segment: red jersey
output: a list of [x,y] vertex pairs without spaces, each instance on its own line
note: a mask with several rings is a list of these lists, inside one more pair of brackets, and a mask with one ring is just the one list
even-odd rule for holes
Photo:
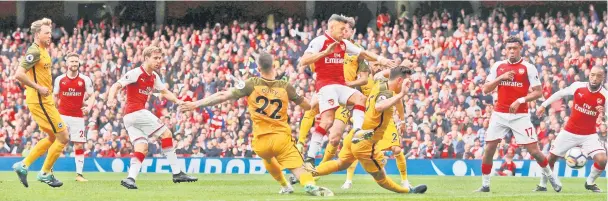
[[83,117],[83,113],[81,109],[84,104],[84,97],[85,93],[90,95],[94,93],[94,89],[93,87],[92,80],[88,77],[79,73],[75,78],[71,78],[66,74],[61,75],[55,79],[53,89],[53,93],[57,95],[58,101],[58,109],[60,114],[73,117]]
[[154,71],[151,75],[144,71],[143,67],[139,67],[129,71],[118,81],[122,86],[126,88],[127,96],[126,98],[125,115],[140,110],[145,109],[145,105],[149,97],[152,93],[154,89],[159,90],[164,90],[164,85],[157,74]]
[[[334,84],[345,85],[344,70],[344,59],[345,53],[352,55],[357,55],[363,50],[347,40],[342,40],[338,46],[334,50],[334,52],[320,59],[314,63],[315,71],[317,75],[315,88],[317,92],[324,86]],[[306,51],[312,53],[317,53],[323,51],[331,44],[337,41],[329,36],[328,34],[326,34],[317,37],[311,41]]]
[[[490,72],[487,78],[488,82],[492,81],[503,74],[511,71],[515,71],[514,79],[512,80],[501,81],[497,87],[498,89],[498,93],[497,102],[494,109],[496,112],[509,113],[510,105],[518,99],[527,96],[529,89],[540,85],[537,69],[531,64],[520,58],[520,61],[515,63],[511,63],[506,60],[497,62],[491,67]],[[521,114],[524,113],[528,114],[528,103],[524,104],[521,104],[515,113]]]
[[597,119],[600,114],[597,110],[597,106],[603,106],[606,114],[604,115],[608,115],[608,105],[607,101],[608,97],[608,90],[602,87],[597,91],[591,91],[588,86],[588,82],[575,82],[568,87],[559,91],[554,94],[544,102],[543,101],[542,106],[546,107],[555,101],[560,99],[565,96],[573,96],[573,105],[571,109],[570,117],[565,126],[564,129],[572,134],[581,135],[591,135],[597,133],[596,126]]

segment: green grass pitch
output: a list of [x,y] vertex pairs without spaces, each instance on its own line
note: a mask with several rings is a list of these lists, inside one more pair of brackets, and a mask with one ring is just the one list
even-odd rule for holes
[[[414,185],[427,184],[429,189],[426,194],[420,195],[394,193],[381,188],[367,175],[355,175],[353,189],[345,190],[340,189],[346,175],[333,175],[322,177],[316,184],[332,189],[337,194],[333,197],[313,197],[306,194],[301,186],[294,186],[296,193],[289,195],[278,195],[279,186],[270,175],[238,175],[202,174],[196,175],[200,180],[195,183],[186,183],[176,184],[172,183],[170,174],[141,174],[138,178],[138,190],[128,190],[120,185],[120,180],[125,177],[127,173],[84,173],[90,181],[85,183],[78,183],[74,181],[75,173],[56,173],[57,178],[64,181],[64,186],[54,189],[34,179],[37,172],[31,171],[29,175],[30,188],[25,188],[18,182],[16,174],[12,172],[0,172],[0,200],[16,200],[57,201],[64,200],[85,201],[102,200],[106,201],[123,200],[177,200],[181,201],[190,200],[364,200],[369,201],[388,200],[473,201],[492,201],[511,200],[534,201],[607,201],[607,193],[592,193],[584,189],[585,178],[562,178],[564,188],[559,194],[550,188],[548,192],[532,192],[539,180],[538,178],[516,177],[492,177],[492,192],[483,194],[471,192],[480,186],[480,177],[450,177],[428,176],[410,176],[409,179]],[[607,178],[600,178],[597,182],[601,189],[607,191]],[[399,178],[395,175],[391,175],[392,180],[399,182]]]

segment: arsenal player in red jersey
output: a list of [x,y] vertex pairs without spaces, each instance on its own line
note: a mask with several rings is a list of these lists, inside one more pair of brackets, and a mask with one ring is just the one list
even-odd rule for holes
[[[352,111],[353,129],[356,130],[355,136],[361,136],[371,133],[371,130],[361,130],[364,118],[365,104],[366,98],[362,93],[355,89],[347,86],[344,77],[344,59],[345,53],[362,56],[369,61],[377,61],[382,65],[393,67],[397,66],[394,62],[386,58],[364,50],[360,48],[344,38],[344,31],[348,20],[345,16],[333,14],[328,21],[328,30],[324,34],[313,39],[301,59],[300,64],[301,67],[314,64],[317,77],[316,82],[317,98],[321,115],[320,122],[314,129],[311,138],[310,146],[318,146],[322,143],[313,143],[312,141],[321,141],[334,122],[335,112],[339,105],[343,105],[354,106]],[[310,149],[318,149],[314,147]]]
[[[602,87],[605,79],[606,70],[596,66],[591,69],[588,82],[575,82],[567,88],[558,91],[541,104],[537,111],[537,116],[542,117],[546,107],[555,101],[567,96],[573,96],[573,102],[571,110],[571,114],[565,126],[557,136],[554,143],[551,148],[548,163],[552,167],[558,158],[562,157],[573,147],[581,146],[586,155],[593,158],[594,163],[590,173],[585,184],[585,188],[594,192],[600,193],[601,189],[595,184],[595,180],[601,175],[605,168],[606,164],[606,142],[602,142],[597,134],[596,123],[601,116],[608,116],[606,108],[608,107],[608,90]],[[546,191],[547,177],[541,177],[541,182],[537,187],[536,191]]]
[[135,180],[142,166],[142,162],[147,154],[148,148],[148,137],[154,136],[160,138],[162,151],[166,157],[171,167],[174,183],[198,181],[197,178],[186,175],[178,164],[178,160],[173,145],[172,132],[164,125],[159,120],[155,115],[145,108],[146,103],[153,90],[159,90],[162,97],[179,105],[183,103],[172,92],[165,88],[159,76],[154,70],[158,70],[162,62],[162,53],[160,48],[154,46],[150,46],[143,49],[144,64],[129,71],[111,87],[108,96],[108,106],[113,107],[116,105],[116,95],[118,90],[126,87],[126,104],[123,119],[126,128],[130,139],[134,147],[134,152],[128,174],[128,178],[121,180],[121,185],[129,189],[137,189]]
[[[86,142],[85,127],[85,120],[83,116],[88,114],[95,102],[94,91],[92,80],[85,75],[79,73],[79,67],[80,67],[78,55],[74,53],[70,53],[65,56],[68,69],[67,73],[59,76],[55,79],[54,84],[53,91],[57,98],[58,102],[58,109],[61,117],[68,126],[68,131],[70,135],[70,139],[73,143],[75,156],[76,172],[77,174],[76,181],[88,181],[83,177],[84,157],[84,143]],[[85,94],[88,95],[87,104],[84,103]]]
[[[508,59],[504,61],[498,61],[491,66],[487,81],[483,88],[484,94],[488,94],[497,89],[498,96],[491,116],[486,138],[486,145],[482,161],[482,187],[476,192],[490,192],[490,179],[492,171],[493,156],[500,141],[508,132],[512,132],[516,143],[525,147],[528,151],[535,159],[557,192],[561,191],[561,184],[558,179],[547,165],[547,159],[540,150],[537,144],[537,136],[528,111],[528,106],[527,102],[535,101],[542,96],[542,91],[536,67],[522,59],[521,54],[523,42],[520,38],[512,36],[505,40],[506,51]],[[528,93],[531,88],[532,93]]]

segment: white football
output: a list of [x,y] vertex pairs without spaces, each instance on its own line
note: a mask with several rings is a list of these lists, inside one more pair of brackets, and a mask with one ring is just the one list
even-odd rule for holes
[[574,169],[579,169],[585,166],[587,159],[586,155],[583,153],[582,149],[578,147],[574,147],[567,152],[565,156],[566,164],[570,167]]

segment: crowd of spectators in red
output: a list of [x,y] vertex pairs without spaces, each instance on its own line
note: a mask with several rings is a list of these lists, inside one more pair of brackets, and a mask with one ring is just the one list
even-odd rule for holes
[[[591,5],[586,11],[577,13],[562,11],[547,13],[507,13],[504,9],[496,8],[485,17],[462,12],[437,11],[423,16],[383,16],[377,22],[382,26],[380,30],[369,27],[366,34],[357,33],[353,40],[367,49],[399,62],[406,59],[412,62],[414,84],[405,100],[406,130],[402,135],[402,144],[408,159],[447,158],[478,159],[483,155],[484,137],[496,94],[482,94],[481,89],[490,67],[494,62],[505,59],[503,40],[509,36],[518,36],[524,40],[523,56],[525,60],[535,65],[541,77],[544,97],[530,104],[532,116],[542,151],[547,154],[553,140],[567,120],[570,109],[570,97],[552,104],[545,117],[534,116],[537,105],[553,93],[576,81],[586,81],[591,66],[608,67],[607,47],[608,17],[606,11],[599,13]],[[124,96],[119,95],[119,107],[113,109],[106,107],[105,102],[109,87],[128,70],[139,66],[143,63],[142,49],[149,45],[155,45],[163,49],[165,62],[158,72],[163,82],[183,100],[197,100],[219,91],[225,90],[234,84],[225,75],[231,74],[240,79],[258,75],[252,53],[260,49],[269,51],[276,56],[274,64],[278,72],[277,79],[287,79],[301,95],[310,98],[313,92],[314,79],[309,69],[298,69],[298,60],[310,41],[326,29],[326,22],[321,20],[301,22],[289,18],[271,25],[249,21],[235,21],[229,24],[206,24],[201,27],[190,26],[105,23],[80,23],[73,31],[54,26],[52,31],[53,43],[49,49],[53,62],[53,77],[66,72],[63,57],[68,52],[79,53],[81,61],[80,72],[92,78],[95,89],[96,105],[86,119],[87,129],[86,157],[124,157],[131,154],[133,147],[121,121]],[[251,147],[252,129],[245,99],[227,102],[215,107],[201,108],[193,113],[177,114],[175,104],[152,97],[147,106],[175,133],[176,153],[196,157],[254,157]],[[24,102],[24,88],[12,77],[33,37],[26,28],[10,33],[0,32],[0,155],[26,155],[33,145],[46,135],[38,130]],[[495,158],[531,159],[530,154],[519,148],[509,136],[501,142]],[[291,105],[289,111],[290,122],[295,137],[304,112],[299,107]],[[159,139],[151,139],[149,156],[160,155]],[[602,120],[597,123],[598,134],[606,140],[606,123]],[[63,154],[74,155],[69,145]]]

